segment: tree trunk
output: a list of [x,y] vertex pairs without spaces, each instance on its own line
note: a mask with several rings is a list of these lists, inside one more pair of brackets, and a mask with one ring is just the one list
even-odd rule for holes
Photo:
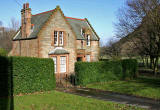
[[150,69],[153,69],[153,64],[154,58],[152,57],[150,57]]
[[147,56],[147,63],[146,61],[147,65],[146,63],[148,69],[149,66],[148,59],[148,58]]
[[154,76],[157,76],[158,68],[158,62],[159,58],[157,57],[156,56],[154,63],[154,69],[153,67]]

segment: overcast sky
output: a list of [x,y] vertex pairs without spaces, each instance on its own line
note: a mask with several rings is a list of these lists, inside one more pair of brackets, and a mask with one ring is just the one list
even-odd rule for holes
[[103,42],[106,42],[114,36],[114,25],[113,23],[117,22],[116,14],[119,8],[125,5],[125,1],[127,0],[1,0],[0,7],[0,21],[4,22],[3,23],[3,25],[8,26],[9,23],[11,18],[13,17],[20,21],[21,14],[20,12],[22,8],[22,4],[26,2],[29,2],[32,10],[32,14],[34,14],[50,10],[54,9],[57,6],[55,5],[60,5],[61,8],[65,16],[80,18],[88,18],[88,19]]

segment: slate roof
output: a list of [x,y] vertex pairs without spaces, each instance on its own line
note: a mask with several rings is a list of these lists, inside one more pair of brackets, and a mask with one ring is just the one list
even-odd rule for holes
[[[32,39],[37,38],[37,35],[42,27],[52,14],[55,10],[56,9],[49,11],[41,13],[34,15],[32,15],[31,22],[33,25],[34,23],[34,28],[32,33],[31,33],[29,37],[25,38],[21,38],[21,29],[19,29],[19,30],[13,39],[14,40]],[[88,20],[84,19],[80,19],[68,17],[66,17],[66,19],[70,25],[74,33],[75,33],[78,40],[82,40],[85,39],[81,34],[81,28],[89,28],[93,30],[92,35],[90,36],[92,36],[91,40],[99,40],[99,37],[98,36],[89,23]]]

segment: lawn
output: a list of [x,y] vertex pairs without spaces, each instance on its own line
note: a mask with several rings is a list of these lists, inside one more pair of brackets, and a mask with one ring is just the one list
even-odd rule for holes
[[160,77],[159,79],[155,78],[143,77],[141,77],[135,80],[127,81],[113,81],[100,83],[88,84],[87,87],[90,88],[94,88],[104,90],[116,92],[121,93],[133,95],[138,96],[146,97],[156,99],[160,99]]
[[116,103],[103,101],[90,98],[87,98],[79,96],[69,94],[56,91],[51,91],[50,93],[46,92],[41,94],[36,94],[20,96],[15,96],[14,99],[14,104],[15,110],[144,110],[144,109],[127,105],[117,104]]

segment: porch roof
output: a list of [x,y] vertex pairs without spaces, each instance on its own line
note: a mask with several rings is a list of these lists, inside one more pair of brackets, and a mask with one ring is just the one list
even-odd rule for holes
[[69,52],[63,48],[60,48],[58,47],[56,48],[48,53],[50,54],[48,55],[52,55],[52,54],[56,55],[65,54],[69,54]]

